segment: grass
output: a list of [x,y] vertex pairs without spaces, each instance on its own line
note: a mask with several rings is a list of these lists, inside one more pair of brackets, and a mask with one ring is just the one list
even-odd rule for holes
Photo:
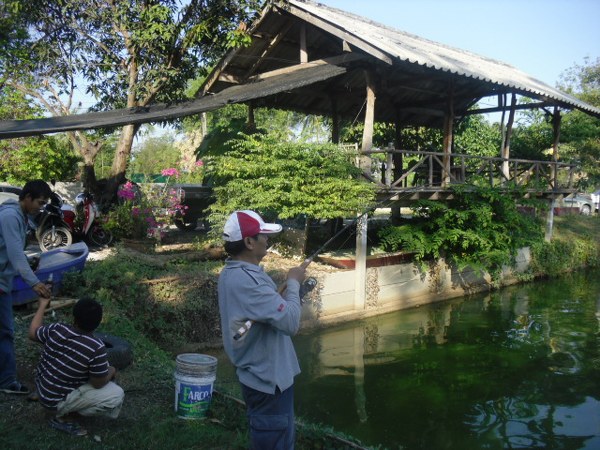
[[[218,273],[219,264],[193,262],[175,259],[163,268],[152,267],[138,260],[118,255],[102,261],[89,261],[82,276],[72,277],[67,283],[68,295],[79,296],[86,292],[92,293],[104,303],[105,315],[102,331],[127,338],[134,346],[134,363],[118,374],[118,381],[127,394],[120,417],[116,420],[98,418],[82,420],[82,425],[88,429],[89,435],[83,438],[70,437],[49,428],[47,422],[50,417],[40,405],[18,397],[0,394],[0,441],[2,449],[172,449],[243,449],[248,447],[247,425],[243,406],[224,395],[214,394],[206,420],[183,420],[176,417],[174,409],[174,386],[175,354],[195,337],[206,342],[219,330],[209,326],[219,319],[214,317],[216,296],[206,292]],[[596,256],[600,254],[600,217],[561,216],[555,218],[554,240],[564,246],[594,245]],[[298,429],[297,450],[363,448],[352,439],[336,433],[326,426],[302,422]],[[16,311],[16,342],[19,379],[33,387],[33,370],[40,354],[38,345],[28,341],[26,335],[29,319],[23,318],[32,311],[22,308]],[[56,311],[56,317],[45,320],[71,321],[70,311],[61,309]],[[143,280],[174,277],[170,283],[146,284]],[[194,275],[200,280],[192,284],[186,274]],[[199,316],[198,308],[204,308],[207,313]]]
[[[206,326],[218,322],[214,305],[217,297],[206,292],[218,273],[214,263],[199,263],[176,259],[163,268],[152,267],[141,261],[118,254],[101,261],[89,261],[82,275],[73,275],[66,278],[64,295],[79,297],[88,291],[104,304],[104,318],[100,331],[126,338],[134,348],[134,363],[118,373],[117,381],[125,391],[125,401],[119,419],[82,418],[81,423],[88,431],[88,436],[81,438],[71,437],[49,428],[48,421],[51,416],[40,404],[19,397],[0,394],[0,441],[3,449],[227,449],[248,449],[247,427],[244,406],[225,395],[215,392],[206,418],[202,420],[185,420],[177,417],[174,410],[174,383],[175,357],[194,335],[205,341],[219,329]],[[39,357],[39,345],[26,339],[30,319],[24,317],[33,311],[22,306],[15,311],[18,378],[29,386],[33,386],[33,371]],[[336,434],[325,426],[307,424],[298,427],[297,449],[332,449],[351,448],[355,445],[350,438]],[[46,323],[53,321],[71,322],[70,309],[57,309],[55,317],[47,316]],[[147,284],[146,279],[176,278],[169,283]],[[196,314],[203,301],[208,312],[204,316]],[[187,276],[194,273],[202,282],[193,283]],[[198,328],[207,329],[198,335]]]

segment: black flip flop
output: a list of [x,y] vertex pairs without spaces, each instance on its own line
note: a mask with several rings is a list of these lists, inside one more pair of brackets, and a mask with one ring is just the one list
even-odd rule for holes
[[30,394],[30,390],[19,382],[18,381],[14,381],[6,387],[0,388],[0,392],[17,395],[28,395]]

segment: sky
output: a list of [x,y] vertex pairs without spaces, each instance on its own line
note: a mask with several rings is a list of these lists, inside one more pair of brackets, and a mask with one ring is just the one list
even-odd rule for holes
[[[585,56],[594,60],[600,56],[600,0],[312,0],[326,5],[353,13],[379,23],[435,41],[507,63],[540,80],[551,86],[556,86],[562,73],[576,64],[583,65]],[[500,120],[494,116],[490,116],[490,120]],[[159,126],[155,133],[163,133]]]
[[379,23],[435,41],[507,63],[552,86],[556,86],[561,73],[577,64],[582,65],[586,56],[594,60],[600,56],[600,0],[314,0],[323,4],[359,15]]

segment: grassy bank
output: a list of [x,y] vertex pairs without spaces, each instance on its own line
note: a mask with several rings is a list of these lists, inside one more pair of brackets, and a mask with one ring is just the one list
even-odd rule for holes
[[[47,422],[51,416],[37,403],[18,397],[0,394],[0,441],[4,449],[240,449],[249,448],[244,407],[238,402],[220,393],[214,395],[207,418],[203,420],[183,420],[176,417],[174,410],[174,382],[175,356],[193,342],[196,350],[202,346],[218,345],[220,338],[215,282],[221,262],[192,262],[186,256],[190,253],[155,254],[155,260],[163,262],[156,265],[134,253],[117,248],[116,253],[101,261],[89,261],[83,274],[66,278],[63,295],[76,298],[88,292],[104,303],[105,315],[99,331],[126,338],[134,347],[134,363],[118,374],[117,382],[125,389],[126,397],[120,417],[116,420],[98,418],[81,420],[82,425],[88,429],[88,436],[83,438],[71,437],[49,428]],[[32,309],[22,307],[15,311],[18,377],[27,384],[33,387],[33,370],[39,356],[39,346],[26,338]],[[304,420],[298,428],[297,449],[363,448],[344,436],[336,434],[325,426],[308,424]],[[70,308],[63,308],[46,317],[46,321],[71,321]]]
[[[90,435],[85,438],[71,438],[47,427],[48,416],[40,405],[0,393],[0,441],[5,449],[193,449],[242,449],[248,446],[247,429],[243,407],[237,402],[222,395],[215,395],[207,419],[200,421],[185,421],[176,417],[174,411],[174,383],[175,355],[192,344],[197,351],[220,343],[220,334],[215,284],[221,265],[219,261],[199,261],[189,257],[191,246],[177,251],[158,253],[149,258],[121,249],[102,261],[90,261],[81,275],[68,277],[63,295],[75,297],[88,293],[101,300],[106,310],[101,331],[127,338],[134,347],[134,363],[119,374],[118,381],[126,391],[126,399],[120,418],[115,421],[104,419],[82,420]],[[598,265],[600,261],[600,217],[562,216],[555,218],[554,241],[533,249],[534,269],[532,276],[560,273],[585,265]],[[33,386],[33,371],[39,355],[39,347],[26,339],[30,310],[22,308],[16,311],[17,347],[20,379]],[[335,434],[324,425],[301,425],[298,430],[298,449],[350,448],[354,445],[349,438]],[[286,266],[298,263],[269,256],[265,264],[267,269],[276,279],[281,278]],[[61,320],[71,322],[68,309],[61,309],[46,321]]]
[[543,276],[553,276],[586,267],[600,267],[600,216],[586,216],[576,215],[574,216],[563,216],[555,217],[552,241],[540,243],[532,247],[532,254],[531,275],[536,277]]

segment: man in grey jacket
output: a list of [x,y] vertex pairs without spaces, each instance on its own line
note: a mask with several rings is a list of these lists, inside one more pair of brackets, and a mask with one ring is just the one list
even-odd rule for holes
[[14,342],[14,321],[12,309],[13,304],[11,292],[14,277],[19,274],[23,279],[39,296],[48,298],[52,295],[50,289],[36,277],[29,265],[24,251],[26,244],[26,236],[28,220],[28,215],[38,212],[47,202],[51,194],[51,190],[47,183],[42,180],[36,180],[26,183],[20,195],[18,200],[8,200],[0,206],[0,353],[0,392],[12,394],[29,394],[29,389],[20,383],[16,377],[16,360]]
[[301,309],[299,291],[306,272],[303,266],[292,268],[287,275],[287,285],[283,296],[279,293],[276,285],[259,264],[267,253],[268,235],[282,231],[281,225],[266,223],[255,211],[235,211],[226,222],[223,234],[226,252],[230,255],[219,277],[218,292],[224,348],[229,358],[236,368],[247,410],[252,448],[258,450],[288,450],[294,448],[295,433],[294,420],[294,378],[300,370],[291,338],[299,329]]

